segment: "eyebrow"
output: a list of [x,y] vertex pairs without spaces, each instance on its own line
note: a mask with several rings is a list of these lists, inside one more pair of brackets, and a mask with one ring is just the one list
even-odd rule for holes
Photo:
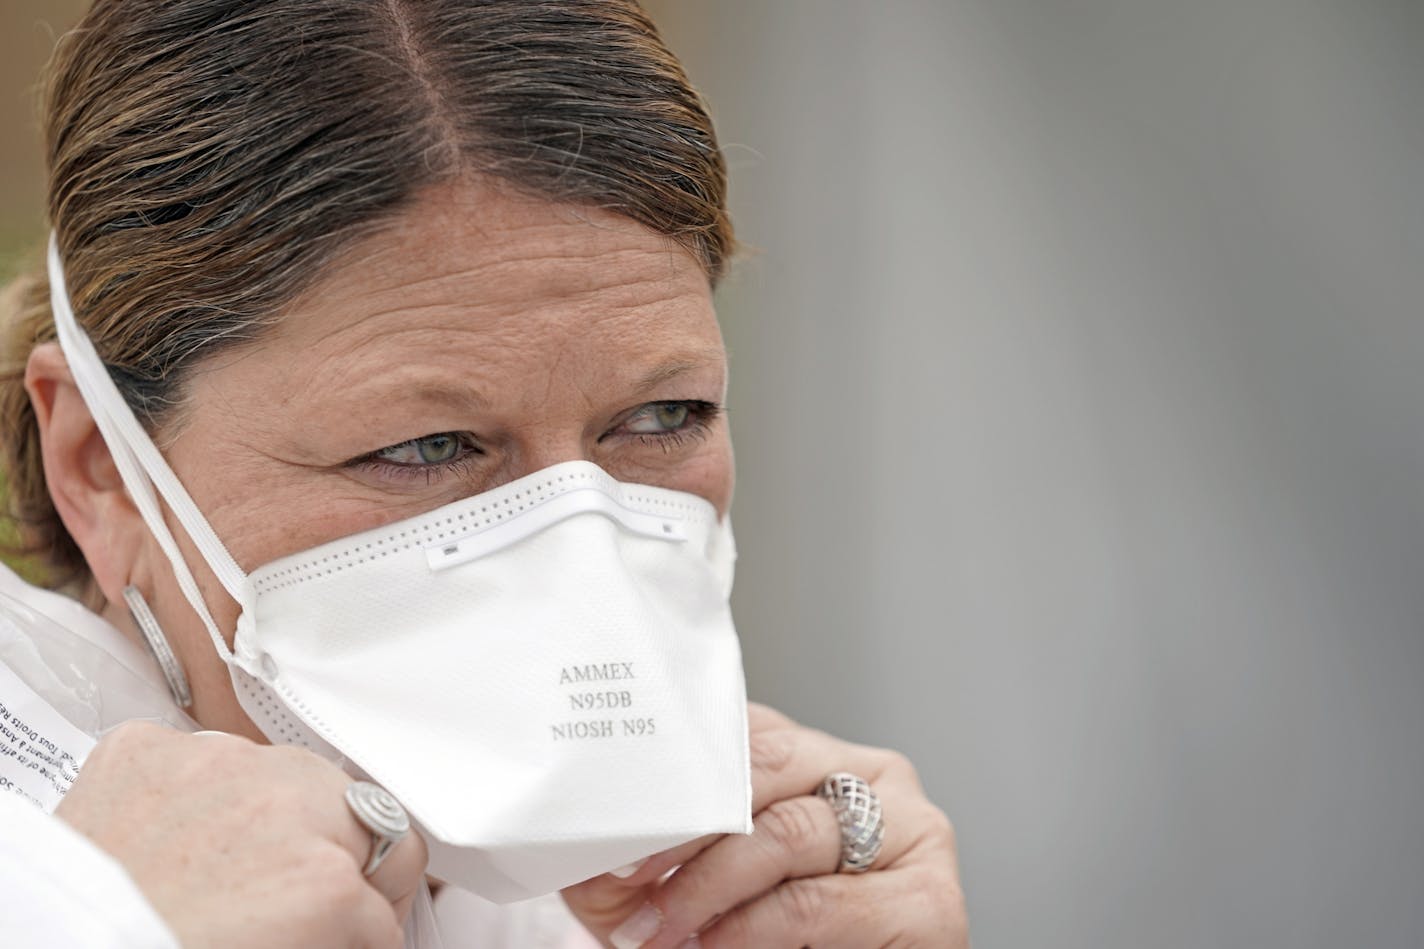
[[[489,402],[478,390],[471,388],[453,388],[438,383],[424,382],[416,385],[413,391],[398,389],[402,393],[408,392],[415,400],[440,404],[459,412],[489,409]],[[396,393],[386,393],[383,386],[382,396],[394,395]]]
[[691,372],[714,367],[720,359],[720,354],[710,351],[681,357],[658,366],[645,374],[634,383],[633,391],[640,394],[650,391],[665,383]]
[[[636,396],[641,396],[673,380],[693,372],[718,367],[722,352],[710,349],[705,351],[680,354],[668,361],[660,364],[633,381],[631,392]],[[422,381],[409,388],[402,384],[395,388],[403,397],[445,406],[458,412],[489,410],[491,402],[475,388],[463,386],[453,387],[436,382]],[[384,399],[395,394],[385,383],[376,387],[376,394]]]

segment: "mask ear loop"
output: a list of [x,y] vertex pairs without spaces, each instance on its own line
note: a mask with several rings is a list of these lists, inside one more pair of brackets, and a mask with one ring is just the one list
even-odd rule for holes
[[76,384],[112,456],[124,484],[146,524],[169,561],[182,592],[206,628],[220,657],[230,663],[234,657],[205,603],[202,593],[165,521],[153,489],[157,489],[226,591],[241,606],[247,606],[248,578],[214,532],[123,399],[92,344],[76,322],[70,305],[55,233],[50,234],[47,258],[51,302],[59,342]]

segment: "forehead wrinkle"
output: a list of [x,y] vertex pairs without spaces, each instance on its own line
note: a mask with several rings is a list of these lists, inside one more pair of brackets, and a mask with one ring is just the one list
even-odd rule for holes
[[[400,333],[376,335],[328,354],[314,362],[289,400],[299,399],[314,389],[322,393],[339,392],[344,398],[393,393],[404,399],[409,395],[428,396],[439,391],[433,399],[459,409],[483,408],[490,404],[479,388],[486,374],[486,366],[499,360],[493,357],[484,360],[452,355],[449,345],[422,346],[422,359],[401,358],[409,353],[392,352],[389,348],[373,344],[390,343],[394,335],[437,335],[439,343],[446,341],[452,332],[413,327]],[[508,347],[491,347],[487,334],[480,334],[484,349],[497,348],[506,353]],[[352,351],[365,349],[353,359]]]
[[[664,286],[659,293],[641,295],[638,300],[615,301],[563,297],[556,306],[537,306],[527,309],[512,301],[508,306],[472,308],[454,303],[395,308],[365,314],[348,323],[321,332],[301,347],[309,354],[312,347],[324,349],[315,366],[341,358],[361,362],[404,345],[448,356],[452,347],[467,343],[471,354],[483,362],[516,357],[531,349],[541,350],[550,342],[544,331],[551,324],[558,327],[563,343],[571,343],[585,331],[625,321],[615,332],[640,348],[653,336],[661,338],[656,311],[682,305],[675,292],[669,293]],[[423,313],[443,316],[417,325],[402,325]],[[720,359],[720,348],[708,347],[702,360]],[[645,281],[637,286],[650,287],[663,281]]]
[[[435,273],[405,274],[411,256],[418,253],[417,247],[397,247],[369,257],[367,271],[380,279],[382,271],[390,271],[380,288],[361,292],[363,302],[395,295],[401,303],[388,309],[418,310],[438,303],[420,301],[423,296],[440,296],[439,303],[480,308],[505,305],[527,305],[533,294],[553,304],[607,291],[623,299],[627,292],[648,284],[667,284],[671,294],[677,278],[676,266],[664,250],[633,246],[603,247],[583,239],[568,240],[558,248],[528,246],[518,241],[494,242],[483,250],[490,258],[473,262],[467,259],[456,262],[458,266]],[[324,310],[339,302],[342,296],[318,285],[306,298]],[[387,257],[393,258],[387,266],[377,262]],[[453,294],[445,291],[451,283],[456,286]]]
[[[661,316],[687,307],[676,287],[660,276],[617,285],[623,300],[562,298],[549,305],[525,308],[523,300],[504,306],[471,307],[452,301],[377,309],[325,330],[319,314],[311,313],[318,332],[309,340],[302,340],[302,327],[294,326],[287,339],[304,364],[300,384],[287,401],[300,398],[314,388],[342,388],[373,374],[390,375],[388,364],[410,365],[412,355],[432,373],[448,368],[462,381],[484,369],[528,360],[530,356],[551,355],[549,328],[556,328],[557,351],[575,344],[586,332],[611,330],[618,346],[633,354],[650,346],[677,352],[676,361],[719,367],[726,361],[718,338],[713,344],[679,329],[671,333]],[[636,386],[639,392],[679,373],[660,368]],[[462,360],[452,368],[450,358]],[[533,361],[547,366],[547,358]]]
[[700,266],[680,245],[623,219],[580,220],[572,231],[569,210],[539,205],[531,213],[457,214],[443,199],[422,216],[408,215],[401,224],[356,244],[289,308],[274,334],[283,338],[276,368],[288,370],[288,404],[302,399],[327,404],[334,395],[358,395],[364,401],[373,381],[406,380],[406,387],[447,388],[465,405],[484,401],[474,382],[482,384],[490,396],[503,399],[502,391],[489,387],[506,376],[544,376],[545,387],[557,386],[559,376],[579,387],[631,386],[641,393],[700,368],[719,370],[725,385],[725,359]]
[[[468,309],[464,305],[448,301],[423,303],[400,302],[388,307],[383,307],[363,312],[326,329],[318,331],[305,341],[305,345],[318,345],[362,329],[372,322],[389,318],[404,321],[421,315],[456,309]],[[474,332],[473,328],[463,327],[457,324],[437,326],[428,324],[419,326],[398,326],[393,329],[382,328],[359,335],[352,342],[337,348],[335,352],[348,352],[354,348],[366,345],[375,336],[387,337],[414,332]],[[288,319],[299,323],[304,322],[301,314],[293,314]],[[300,328],[291,334],[294,342],[300,341]]]
[[[368,310],[329,328],[318,331],[306,344],[315,345],[357,330],[375,321],[390,319],[403,322],[429,315],[442,324],[377,330],[381,335],[411,332],[514,334],[525,323],[558,320],[566,309],[582,310],[598,317],[678,302],[680,290],[667,275],[648,275],[631,281],[612,279],[582,288],[548,286],[548,278],[538,290],[545,300],[532,299],[529,291],[516,286],[507,294],[497,294],[474,300],[456,298],[417,302],[409,299],[417,287],[430,287],[461,279],[463,275],[444,275],[411,282],[362,296],[367,305],[378,303],[380,297],[399,294],[403,297],[393,304]],[[292,312],[284,323],[288,326],[304,322],[301,312]],[[323,309],[339,306],[338,300],[327,301]],[[365,345],[365,339],[358,337],[351,346]],[[296,326],[290,335],[299,338],[302,330]],[[516,317],[519,322],[507,326],[510,317]],[[478,321],[478,326],[466,325]]]
[[314,339],[308,346],[326,344],[320,357],[323,362],[344,358],[374,358],[388,356],[402,348],[440,356],[451,356],[453,345],[467,345],[466,337],[472,339],[467,356],[484,350],[503,351],[519,348],[516,344],[524,334],[519,332],[517,326],[464,325],[455,321],[388,327],[370,324],[381,316],[403,315],[403,311],[391,310],[379,315],[374,314],[324,333]]

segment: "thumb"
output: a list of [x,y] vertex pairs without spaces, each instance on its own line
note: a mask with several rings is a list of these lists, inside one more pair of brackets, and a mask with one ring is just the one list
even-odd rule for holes
[[564,889],[561,894],[567,906],[583,926],[600,939],[606,941],[608,934],[630,915],[648,901],[656,887],[659,876],[649,865],[653,861],[648,861],[626,876],[621,878],[614,873],[605,873]]

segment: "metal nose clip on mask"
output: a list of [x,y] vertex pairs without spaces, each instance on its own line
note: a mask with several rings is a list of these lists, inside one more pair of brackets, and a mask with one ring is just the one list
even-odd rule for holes
[[[237,565],[122,399],[70,308],[54,236],[47,261],[60,347],[129,492],[173,568],[177,581],[230,670],[242,708],[273,742],[308,746],[389,789],[407,809],[431,847],[430,873],[501,903],[551,891],[705,834],[752,830],[745,691],[739,648],[728,605],[735,554],[730,529],[705,499],[681,492],[618,482],[592,463],[571,461],[413,518],[287,556],[246,573]],[[241,613],[229,649],[160,511],[160,494]]]

